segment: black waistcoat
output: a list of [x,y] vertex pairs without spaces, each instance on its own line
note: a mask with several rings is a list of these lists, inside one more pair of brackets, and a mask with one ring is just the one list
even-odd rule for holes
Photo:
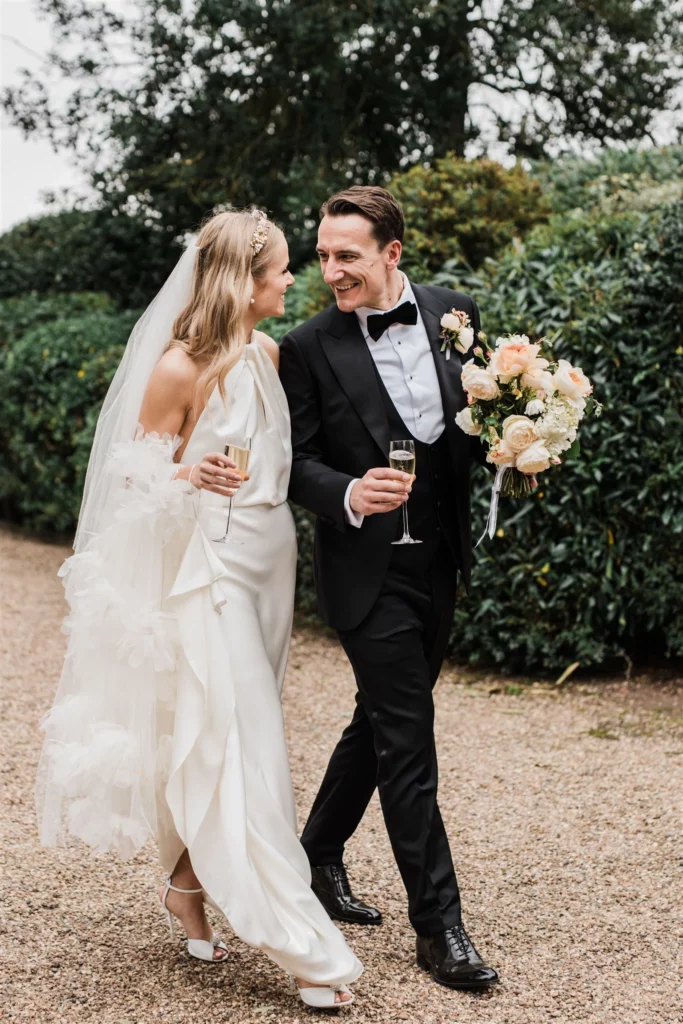
[[[424,542],[419,546],[396,546],[392,552],[392,565],[403,567],[413,566],[421,570],[431,563],[444,538],[457,564],[455,536],[457,528],[457,515],[454,491],[454,476],[450,447],[445,429],[435,442],[428,444],[418,439],[409,431],[392,400],[375,366],[380,391],[389,423],[391,440],[412,440],[415,446],[416,460],[416,477],[408,503],[409,528],[411,536]],[[403,534],[403,520],[401,515],[397,532],[397,539]]]

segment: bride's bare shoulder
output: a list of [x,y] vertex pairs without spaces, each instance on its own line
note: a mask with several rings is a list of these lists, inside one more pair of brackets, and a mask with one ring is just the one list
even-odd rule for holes
[[200,373],[200,369],[195,361],[180,346],[170,346],[162,356],[156,366],[150,379],[150,389],[156,392],[163,392],[180,398],[189,400]]
[[254,339],[267,353],[273,362],[277,370],[279,367],[279,347],[275,341],[266,334],[260,331],[254,331]]
[[163,379],[169,383],[174,383],[178,385],[187,384],[194,385],[200,374],[200,366],[181,346],[175,345],[168,348],[159,361],[155,371]]

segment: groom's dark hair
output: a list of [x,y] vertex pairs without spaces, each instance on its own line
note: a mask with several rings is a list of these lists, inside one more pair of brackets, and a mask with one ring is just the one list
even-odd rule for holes
[[404,217],[401,205],[391,193],[378,186],[352,186],[335,194],[324,203],[320,210],[320,217],[359,214],[372,222],[372,234],[381,250],[395,239],[403,242],[404,228]]

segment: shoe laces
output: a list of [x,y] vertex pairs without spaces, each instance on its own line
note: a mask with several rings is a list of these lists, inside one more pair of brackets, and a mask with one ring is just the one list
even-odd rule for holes
[[446,930],[445,935],[447,943],[451,952],[459,954],[458,959],[462,958],[467,959],[469,955],[469,951],[470,943],[467,934],[462,926],[454,926]]
[[352,895],[347,873],[344,866],[333,865],[332,867],[331,874],[336,888],[340,895],[346,897],[350,897]]

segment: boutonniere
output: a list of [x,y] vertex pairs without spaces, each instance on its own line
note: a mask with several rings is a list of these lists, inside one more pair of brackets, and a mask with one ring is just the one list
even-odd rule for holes
[[442,316],[440,323],[442,328],[440,337],[443,341],[441,351],[446,353],[446,359],[450,359],[452,346],[461,354],[466,354],[474,343],[474,332],[470,324],[470,317],[465,313],[453,308]]

